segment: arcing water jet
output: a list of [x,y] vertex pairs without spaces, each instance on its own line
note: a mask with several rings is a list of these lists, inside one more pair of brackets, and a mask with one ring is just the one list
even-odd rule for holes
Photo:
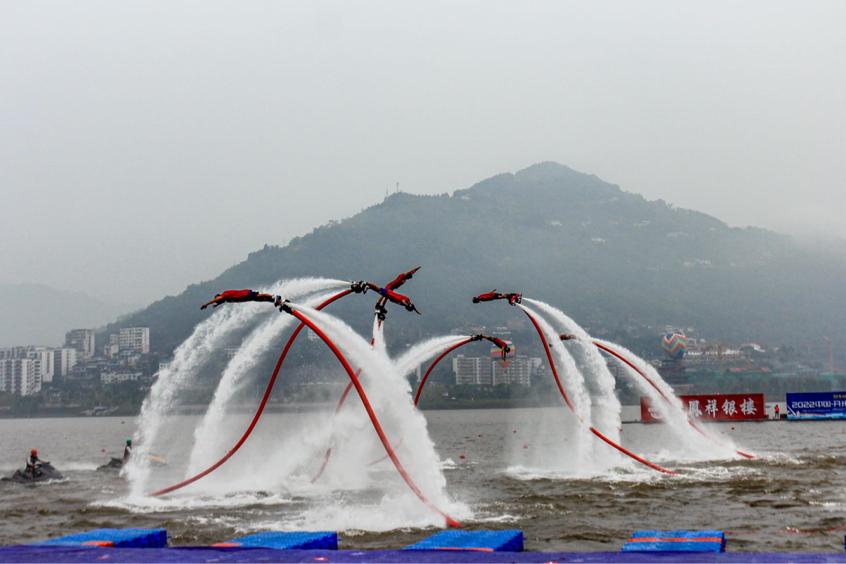
[[374,429],[386,453],[391,460],[394,466],[405,482],[421,502],[444,518],[448,527],[461,527],[461,524],[436,506],[426,497],[413,480],[400,461],[385,434],[356,373],[340,350],[330,338],[312,321],[296,308],[293,304],[283,302],[282,310],[294,316],[308,327],[323,340],[333,353],[341,364],[349,377],[362,403]]
[[[249,425],[237,442],[225,455],[207,468],[196,474],[182,481],[151,493],[150,496],[160,496],[182,488],[206,476],[224,464],[241,448],[255,428],[263,413],[271,394],[280,370],[293,344],[305,325],[301,322],[290,336],[278,359],[264,392],[259,405]],[[359,283],[352,283],[350,288],[344,290],[330,297],[316,307],[320,310],[351,293],[361,293],[365,292],[365,287]]]
[[[566,405],[577,417],[581,424],[585,425],[586,418],[582,411],[583,407],[575,405],[566,391],[559,376],[556,365],[553,360],[549,342],[541,326],[537,316],[528,308],[521,305],[522,294],[516,293],[503,294],[503,293],[490,292],[476,297],[472,300],[475,303],[505,299],[509,304],[517,306],[525,313],[535,329],[541,342],[557,388]],[[662,467],[626,449],[592,426],[588,426],[588,430],[598,438],[610,446],[640,463],[657,471],[675,476],[674,471]],[[551,327],[547,327],[547,333],[551,331]]]
[[[655,378],[649,376],[644,369],[639,366],[616,349],[617,345],[605,341],[595,340],[590,341],[599,349],[609,354],[617,359],[634,372],[645,380],[660,396],[664,401],[668,408],[677,410],[682,412],[688,424],[701,435],[711,441],[720,444],[717,440],[700,427],[698,423],[687,415],[684,411],[680,400],[671,391],[667,390],[668,386],[661,380],[662,387],[656,382]],[[737,454],[748,459],[755,459],[755,455],[738,449],[734,449]],[[565,337],[571,337],[568,335],[562,335],[562,340]],[[660,380],[660,376],[657,373],[652,376],[657,376]]]

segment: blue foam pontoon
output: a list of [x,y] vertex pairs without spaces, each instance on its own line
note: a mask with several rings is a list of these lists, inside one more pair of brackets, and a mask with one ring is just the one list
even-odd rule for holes
[[469,531],[459,530],[444,530],[404,548],[403,550],[458,550],[484,552],[519,552],[523,550],[523,534],[521,530]]
[[688,530],[671,530],[667,531],[653,530],[635,531],[622,548],[622,552],[708,552],[712,553],[725,552],[725,536],[723,531],[711,530],[694,531]]
[[124,548],[161,548],[167,546],[167,533],[165,529],[117,529],[106,528],[97,529],[39,542],[33,544],[39,545],[62,546],[94,546]]
[[247,547],[256,548],[267,548],[281,550],[337,550],[337,532],[322,531],[316,532],[291,532],[271,531],[252,534],[213,545],[213,547],[222,548]]

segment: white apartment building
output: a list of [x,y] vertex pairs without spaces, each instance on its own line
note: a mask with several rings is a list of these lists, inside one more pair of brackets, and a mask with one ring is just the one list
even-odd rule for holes
[[139,372],[135,373],[127,373],[105,372],[100,375],[101,383],[105,385],[121,383],[131,381],[136,381],[142,377],[142,373]]
[[535,359],[524,356],[518,356],[506,362],[495,360],[492,361],[492,380],[494,385],[505,384],[515,384],[527,386],[531,386],[531,378],[536,366]]
[[53,350],[53,362],[54,376],[62,377],[62,378],[66,377],[77,363],[78,355],[78,351],[73,348],[66,348],[58,348]]
[[142,354],[146,354],[150,352],[150,331],[148,327],[132,327],[119,329],[118,342],[119,351],[134,351]]
[[21,396],[28,396],[39,392],[41,387],[40,360],[27,358],[5,358],[0,361],[0,392],[4,392],[14,394]]
[[476,357],[466,357],[463,355],[457,355],[452,360],[452,365],[455,376],[455,381],[457,385],[491,385],[491,363],[489,359]]
[[16,360],[27,359],[33,361],[32,368],[37,371],[38,388],[40,391],[41,382],[51,382],[54,371],[53,350],[46,347],[22,346],[8,348],[0,349],[0,360]]

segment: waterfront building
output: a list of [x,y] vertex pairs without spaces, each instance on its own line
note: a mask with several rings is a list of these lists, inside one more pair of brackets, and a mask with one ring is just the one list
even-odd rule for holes
[[457,355],[452,360],[452,365],[455,376],[455,383],[458,385],[491,385],[491,364],[488,358],[470,357],[466,357],[463,355]]
[[102,384],[107,385],[115,384],[133,381],[137,381],[143,377],[142,372],[105,372],[100,374],[100,380]]
[[53,350],[53,361],[54,375],[63,378],[67,377],[73,368],[77,364],[78,356],[78,351],[74,348],[62,347]]
[[93,329],[74,329],[66,333],[65,340],[65,347],[77,350],[77,358],[81,360],[87,360],[93,357],[95,353],[95,333]]
[[491,363],[493,385],[506,384],[513,384],[527,386],[531,386],[531,379],[534,372],[540,362],[540,358],[532,358],[520,355],[506,361],[498,360],[492,360]]
[[19,346],[0,349],[0,360],[21,360],[25,359],[33,361],[31,368],[37,372],[38,390],[41,386],[41,382],[51,382],[54,372],[54,366],[53,351],[47,347],[25,346]]
[[119,351],[133,351],[142,354],[146,354],[150,352],[150,331],[148,327],[131,327],[129,328],[121,328],[118,337],[118,343]]
[[40,360],[28,358],[6,358],[0,361],[0,392],[4,392],[21,396],[27,396],[35,394],[39,392],[41,388],[41,373]]

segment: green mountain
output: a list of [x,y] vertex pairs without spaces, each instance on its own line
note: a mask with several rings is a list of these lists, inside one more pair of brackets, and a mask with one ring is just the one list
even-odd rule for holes
[[[389,317],[389,334],[413,338],[473,325],[509,325],[517,334],[527,329],[518,314],[501,303],[472,305],[469,297],[496,287],[502,292],[516,290],[558,306],[597,334],[660,333],[665,325],[695,328],[696,335],[713,339],[812,344],[827,335],[842,335],[846,323],[846,253],[805,247],[787,236],[756,228],[733,228],[710,216],[626,192],[597,178],[554,163],[541,163],[512,174],[500,174],[451,195],[425,196],[398,193],[348,219],[322,226],[282,247],[266,246],[212,280],[189,286],[181,295],[163,299],[121,321],[119,326],[150,325],[153,349],[170,352],[207,313],[197,307],[221,289],[257,286],[288,277],[317,276],[385,282],[400,271],[419,264],[424,268],[401,291],[410,294],[424,315],[420,317],[392,307]],[[364,330],[369,326],[372,295],[332,307]]]

